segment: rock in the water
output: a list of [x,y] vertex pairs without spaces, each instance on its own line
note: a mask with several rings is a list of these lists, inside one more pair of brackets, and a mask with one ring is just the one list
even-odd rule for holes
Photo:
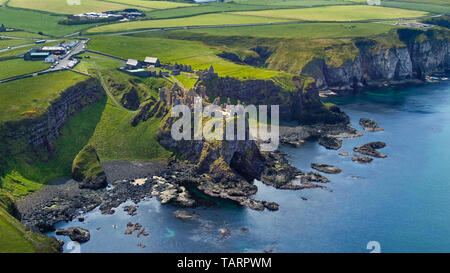
[[366,131],[371,132],[375,132],[384,131],[384,129],[378,126],[378,124],[374,121],[370,119],[366,118],[361,118],[359,123],[363,128]]
[[143,243],[138,243],[137,247],[138,246],[142,248],[145,248],[147,246],[142,244]]
[[336,150],[340,149],[342,146],[342,140],[339,139],[334,137],[323,136],[319,138],[318,143],[323,146],[327,149],[331,149]]
[[314,169],[318,170],[318,171],[330,174],[337,174],[341,172],[342,171],[338,168],[337,167],[325,164],[320,164],[312,163],[311,166]]
[[124,207],[124,211],[126,211],[129,215],[133,216],[137,214],[137,207],[133,205],[129,205],[131,206],[126,206]]
[[369,163],[373,161],[373,158],[368,157],[366,156],[362,156],[354,155],[352,159],[352,161],[359,163]]
[[310,183],[313,182],[324,183],[328,183],[330,182],[328,178],[318,173],[312,172],[310,172],[305,175],[301,176],[302,182]]
[[184,186],[180,186],[172,184],[168,182],[164,178],[155,176],[153,177],[157,182],[157,184],[153,186],[151,194],[159,199],[162,204],[166,204],[170,203],[178,206],[185,207],[193,207],[196,201],[191,197],[189,193]]
[[142,226],[142,225],[138,223],[134,223],[134,224],[130,222],[127,224],[127,228],[124,233],[124,234],[128,235],[134,233],[132,232],[137,231],[141,230]]
[[56,230],[56,235],[60,235],[69,236],[69,238],[73,241],[75,241],[81,243],[86,242],[90,240],[90,232],[86,229],[79,227],[71,227],[66,230],[62,229],[60,229]]
[[341,156],[349,156],[349,154],[350,153],[346,152],[343,151],[338,154]]
[[384,148],[387,145],[383,142],[373,142],[357,147],[354,148],[354,151],[362,154],[371,156],[379,158],[386,158],[387,156],[388,155],[378,152],[376,149]]
[[268,209],[269,210],[273,211],[277,211],[279,208],[279,204],[275,203],[276,202],[271,202],[263,201],[263,203],[264,207]]
[[175,217],[182,220],[188,220],[199,219],[200,217],[200,216],[192,212],[185,210],[176,210],[174,213]]

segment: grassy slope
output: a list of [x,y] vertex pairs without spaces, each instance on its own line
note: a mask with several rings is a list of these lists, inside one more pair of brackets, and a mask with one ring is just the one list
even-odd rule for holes
[[173,19],[147,20],[121,23],[106,25],[87,30],[87,33],[101,33],[116,32],[157,28],[174,27],[195,26],[218,25],[248,24],[290,21],[287,19],[277,19],[254,16],[245,16],[226,13],[220,14],[208,14],[189,17]]
[[11,31],[2,33],[2,35],[13,37],[24,38],[32,38],[45,39],[46,37],[47,36],[43,36],[36,33],[32,33],[23,31]]
[[69,5],[66,0],[45,0],[41,1],[31,0],[10,0],[8,4],[9,7],[13,7],[26,9],[30,9],[48,12],[58,14],[75,14],[94,11],[98,12],[114,10],[120,10],[130,7],[126,5],[96,0],[81,0],[81,5]]
[[354,2],[350,0],[234,0],[232,1],[237,3],[244,4],[259,5],[278,6],[295,6],[308,7],[317,6],[338,5],[342,5],[353,4]]
[[[163,63],[177,63],[190,64],[195,69],[208,69],[212,63],[216,71],[223,76],[230,76],[242,78],[270,78],[280,74],[280,72],[240,65],[225,60],[215,55],[223,51],[213,47],[207,46],[200,42],[164,39],[158,38],[147,38],[129,37],[126,39],[116,36],[95,36],[90,43],[90,48],[102,52],[108,53],[125,58],[143,59],[149,55],[158,56]],[[133,50],[128,49],[133,48]]]
[[52,99],[56,98],[60,92],[80,81],[87,78],[85,76],[71,72],[56,72],[36,77],[28,78],[21,80],[2,84],[0,94],[0,100],[3,106],[0,109],[0,120],[12,120],[21,119],[22,117],[21,113],[30,110],[44,111],[48,106]]
[[49,66],[49,64],[42,61],[25,61],[22,59],[12,59],[14,60],[0,61],[0,79],[3,79],[15,76],[27,74],[47,69]]
[[351,20],[353,21],[373,19],[384,19],[405,18],[426,16],[426,12],[399,9],[373,6],[353,5],[355,6],[339,6],[321,7],[305,9],[272,10],[243,12],[237,12],[237,14],[258,16],[279,18],[318,21],[347,21]]
[[[7,26],[32,32],[42,32],[47,35],[60,36],[78,31],[86,28],[93,25],[78,25],[71,26],[63,25],[59,25],[58,22],[66,17],[62,16],[56,16],[40,12],[28,10],[13,9],[9,8],[0,8],[0,15],[1,21],[4,21]],[[37,3],[41,3],[43,1],[36,1]]]
[[304,24],[278,25],[262,26],[240,27],[213,29],[205,29],[189,30],[189,32],[198,33],[203,33],[211,35],[224,36],[240,36],[251,37],[274,38],[310,39],[325,38],[331,38],[354,37],[375,35],[386,32],[395,27],[396,26],[376,23],[306,23]]

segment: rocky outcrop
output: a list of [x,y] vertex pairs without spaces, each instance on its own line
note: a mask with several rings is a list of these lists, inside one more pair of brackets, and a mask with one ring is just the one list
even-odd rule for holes
[[323,136],[319,138],[318,143],[328,149],[337,150],[341,148],[342,146],[342,140],[338,139],[338,138],[326,136]]
[[385,154],[381,153],[378,151],[376,150],[379,149],[383,148],[387,145],[383,142],[370,142],[372,143],[365,144],[361,146],[357,147],[354,148],[354,151],[362,154],[367,155],[374,157],[381,158],[385,158],[388,156]]
[[197,89],[204,88],[209,98],[219,98],[230,99],[235,102],[238,101],[245,105],[251,104],[256,105],[279,105],[280,113],[280,119],[284,121],[294,120],[303,124],[326,123],[330,124],[341,123],[341,122],[348,123],[348,117],[337,107],[326,108],[320,100],[319,96],[313,85],[313,78],[304,79],[297,77],[287,80],[294,84],[289,91],[271,80],[246,80],[242,81],[234,78],[215,78],[201,81],[198,85]]
[[[324,59],[316,58],[309,62],[302,70],[302,75],[315,78],[314,87],[319,90],[332,90],[338,92],[343,92],[357,90],[364,87],[379,86],[388,83],[399,83],[416,79],[421,79],[435,72],[441,72],[450,70],[450,36],[448,30],[431,29],[426,31],[407,29],[399,29],[395,32],[388,33],[392,37],[379,37],[380,41],[369,38],[359,38],[353,41],[359,52],[356,56],[347,59],[342,65],[336,66],[327,63]],[[391,40],[395,41],[386,45]]]
[[361,118],[359,122],[359,123],[363,128],[366,131],[371,132],[375,132],[384,131],[384,129],[380,127],[379,126],[376,122],[370,119],[366,118]]
[[121,102],[124,107],[131,110],[137,110],[140,104],[140,99],[137,91],[135,87],[133,85],[130,90],[122,95]]
[[62,229],[57,229],[56,231],[56,235],[70,236],[69,237],[70,239],[77,242],[82,243],[86,242],[90,240],[90,232],[86,229],[79,227],[71,227],[66,230]]
[[94,147],[90,145],[86,145],[79,153],[75,158],[72,165],[72,178],[75,180],[80,182],[79,185],[80,188],[85,188],[92,189],[96,190],[107,186],[107,180],[106,175],[101,166],[100,160]]
[[311,168],[312,168],[321,172],[327,173],[330,174],[337,174],[341,172],[342,171],[338,168],[337,167],[325,164],[321,164],[313,163],[311,164]]

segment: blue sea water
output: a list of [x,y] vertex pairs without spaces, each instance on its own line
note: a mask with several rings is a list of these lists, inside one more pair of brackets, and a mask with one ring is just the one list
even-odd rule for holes
[[[338,151],[328,150],[314,142],[309,142],[299,149],[283,147],[291,162],[303,171],[311,171],[310,164],[315,162],[335,165],[344,170],[338,175],[327,175],[331,181],[325,190],[321,189],[294,191],[278,190],[256,181],[259,190],[255,198],[280,203],[280,210],[275,212],[265,211],[261,212],[232,206],[193,209],[202,219],[184,222],[173,216],[174,206],[161,206],[155,198],[138,203],[138,216],[128,216],[121,205],[113,215],[101,215],[98,210],[86,214],[84,222],[61,223],[57,227],[81,226],[91,230],[91,241],[80,245],[80,252],[261,252],[269,250],[277,252],[369,252],[366,245],[371,241],[379,242],[382,252],[450,252],[450,82],[442,82],[418,87],[389,88],[341,98],[335,100],[350,117],[354,127],[365,134],[360,138],[344,139],[342,148]],[[352,152],[353,147],[373,141],[384,141],[388,146],[380,151],[388,155],[387,159],[376,159],[370,164],[359,164],[351,161],[351,157],[338,156],[339,151]],[[364,132],[357,122],[362,117],[374,119],[386,131],[374,133]],[[127,222],[140,222],[150,235],[138,237],[124,234]],[[232,235],[227,238],[222,238],[219,228],[227,228]],[[70,253],[70,244],[65,250]],[[139,242],[146,247],[139,247]],[[242,227],[249,229],[243,232]],[[68,242],[66,237],[60,237]]]

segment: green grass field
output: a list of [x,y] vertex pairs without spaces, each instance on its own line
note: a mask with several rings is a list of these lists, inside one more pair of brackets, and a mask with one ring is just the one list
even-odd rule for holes
[[187,26],[196,26],[219,25],[249,24],[290,21],[287,19],[280,19],[268,18],[257,16],[246,16],[234,14],[222,13],[218,14],[209,14],[183,18],[171,19],[149,20],[121,23],[106,25],[87,30],[87,34],[118,32],[137,30],[157,28],[182,27]]
[[48,14],[43,13],[29,10],[22,10],[6,8],[0,8],[0,17],[2,21],[4,21],[7,26],[35,33],[42,32],[46,35],[59,36],[72,33],[88,27],[93,25],[74,25],[70,26],[66,25],[59,25],[58,22],[66,17],[62,16],[55,16]]
[[31,39],[36,38],[40,39],[41,38],[43,39],[47,36],[40,35],[36,33],[27,32],[23,31],[11,31],[7,32],[1,33],[1,35],[13,37],[22,38],[29,38]]
[[[309,7],[319,6],[338,5],[345,5],[357,3],[361,1],[345,0],[233,0],[233,2],[241,4],[254,5],[261,5],[276,6]],[[361,0],[364,1],[366,0]]]
[[20,45],[28,44],[32,43],[32,42],[28,40],[24,40],[8,39],[0,39],[0,50],[8,47],[12,47]]
[[42,61],[25,61],[22,59],[11,59],[13,60],[1,61],[0,64],[0,79],[4,79],[12,77],[31,73],[44,70],[48,68],[49,64]]
[[395,8],[399,8],[413,10],[418,10],[430,12],[437,13],[437,14],[450,13],[450,5],[447,0],[443,2],[439,1],[428,1],[424,0],[419,2],[420,1],[410,1],[406,0],[404,1],[383,1],[381,2],[382,6]]
[[192,41],[175,40],[158,38],[151,38],[129,37],[127,39],[117,36],[95,36],[90,43],[89,47],[94,50],[125,58],[143,59],[148,55],[158,56],[163,63],[175,63],[175,62],[192,65],[193,69],[208,69],[212,63],[217,73],[223,76],[231,76],[243,79],[250,78],[266,79],[283,73],[281,72],[264,69],[243,65],[239,65],[223,59],[215,55],[223,50],[208,46],[200,42]]
[[266,26],[234,27],[215,29],[206,29],[188,30],[192,33],[202,33],[217,36],[237,36],[252,37],[275,38],[302,39],[335,38],[354,37],[369,36],[387,32],[396,27],[392,25],[376,23],[306,23],[304,24],[274,25]]
[[353,6],[338,6],[322,7],[303,9],[271,10],[258,11],[240,12],[236,12],[236,14],[268,17],[303,20],[314,21],[357,21],[377,19],[385,19],[406,18],[421,17],[428,14],[425,12],[383,7],[359,5],[355,5]]
[[69,5],[66,0],[45,0],[41,1],[29,0],[11,0],[7,3],[9,7],[14,7],[19,8],[36,10],[43,11],[51,13],[60,14],[75,14],[89,12],[99,12],[115,10],[122,10],[131,6],[121,4],[103,1],[95,0],[82,0],[80,5]]
[[175,2],[163,1],[158,1],[138,0],[108,0],[107,2],[117,3],[131,6],[135,6],[139,8],[154,9],[170,9],[184,7],[190,7],[197,6],[197,5],[186,3]]
[[53,99],[57,97],[61,91],[87,78],[88,77],[71,72],[56,72],[40,76],[28,78],[21,80],[2,84],[0,91],[0,100],[4,106],[0,108],[0,120],[15,120],[23,118],[22,113],[26,111],[35,110],[41,112],[45,110]]

